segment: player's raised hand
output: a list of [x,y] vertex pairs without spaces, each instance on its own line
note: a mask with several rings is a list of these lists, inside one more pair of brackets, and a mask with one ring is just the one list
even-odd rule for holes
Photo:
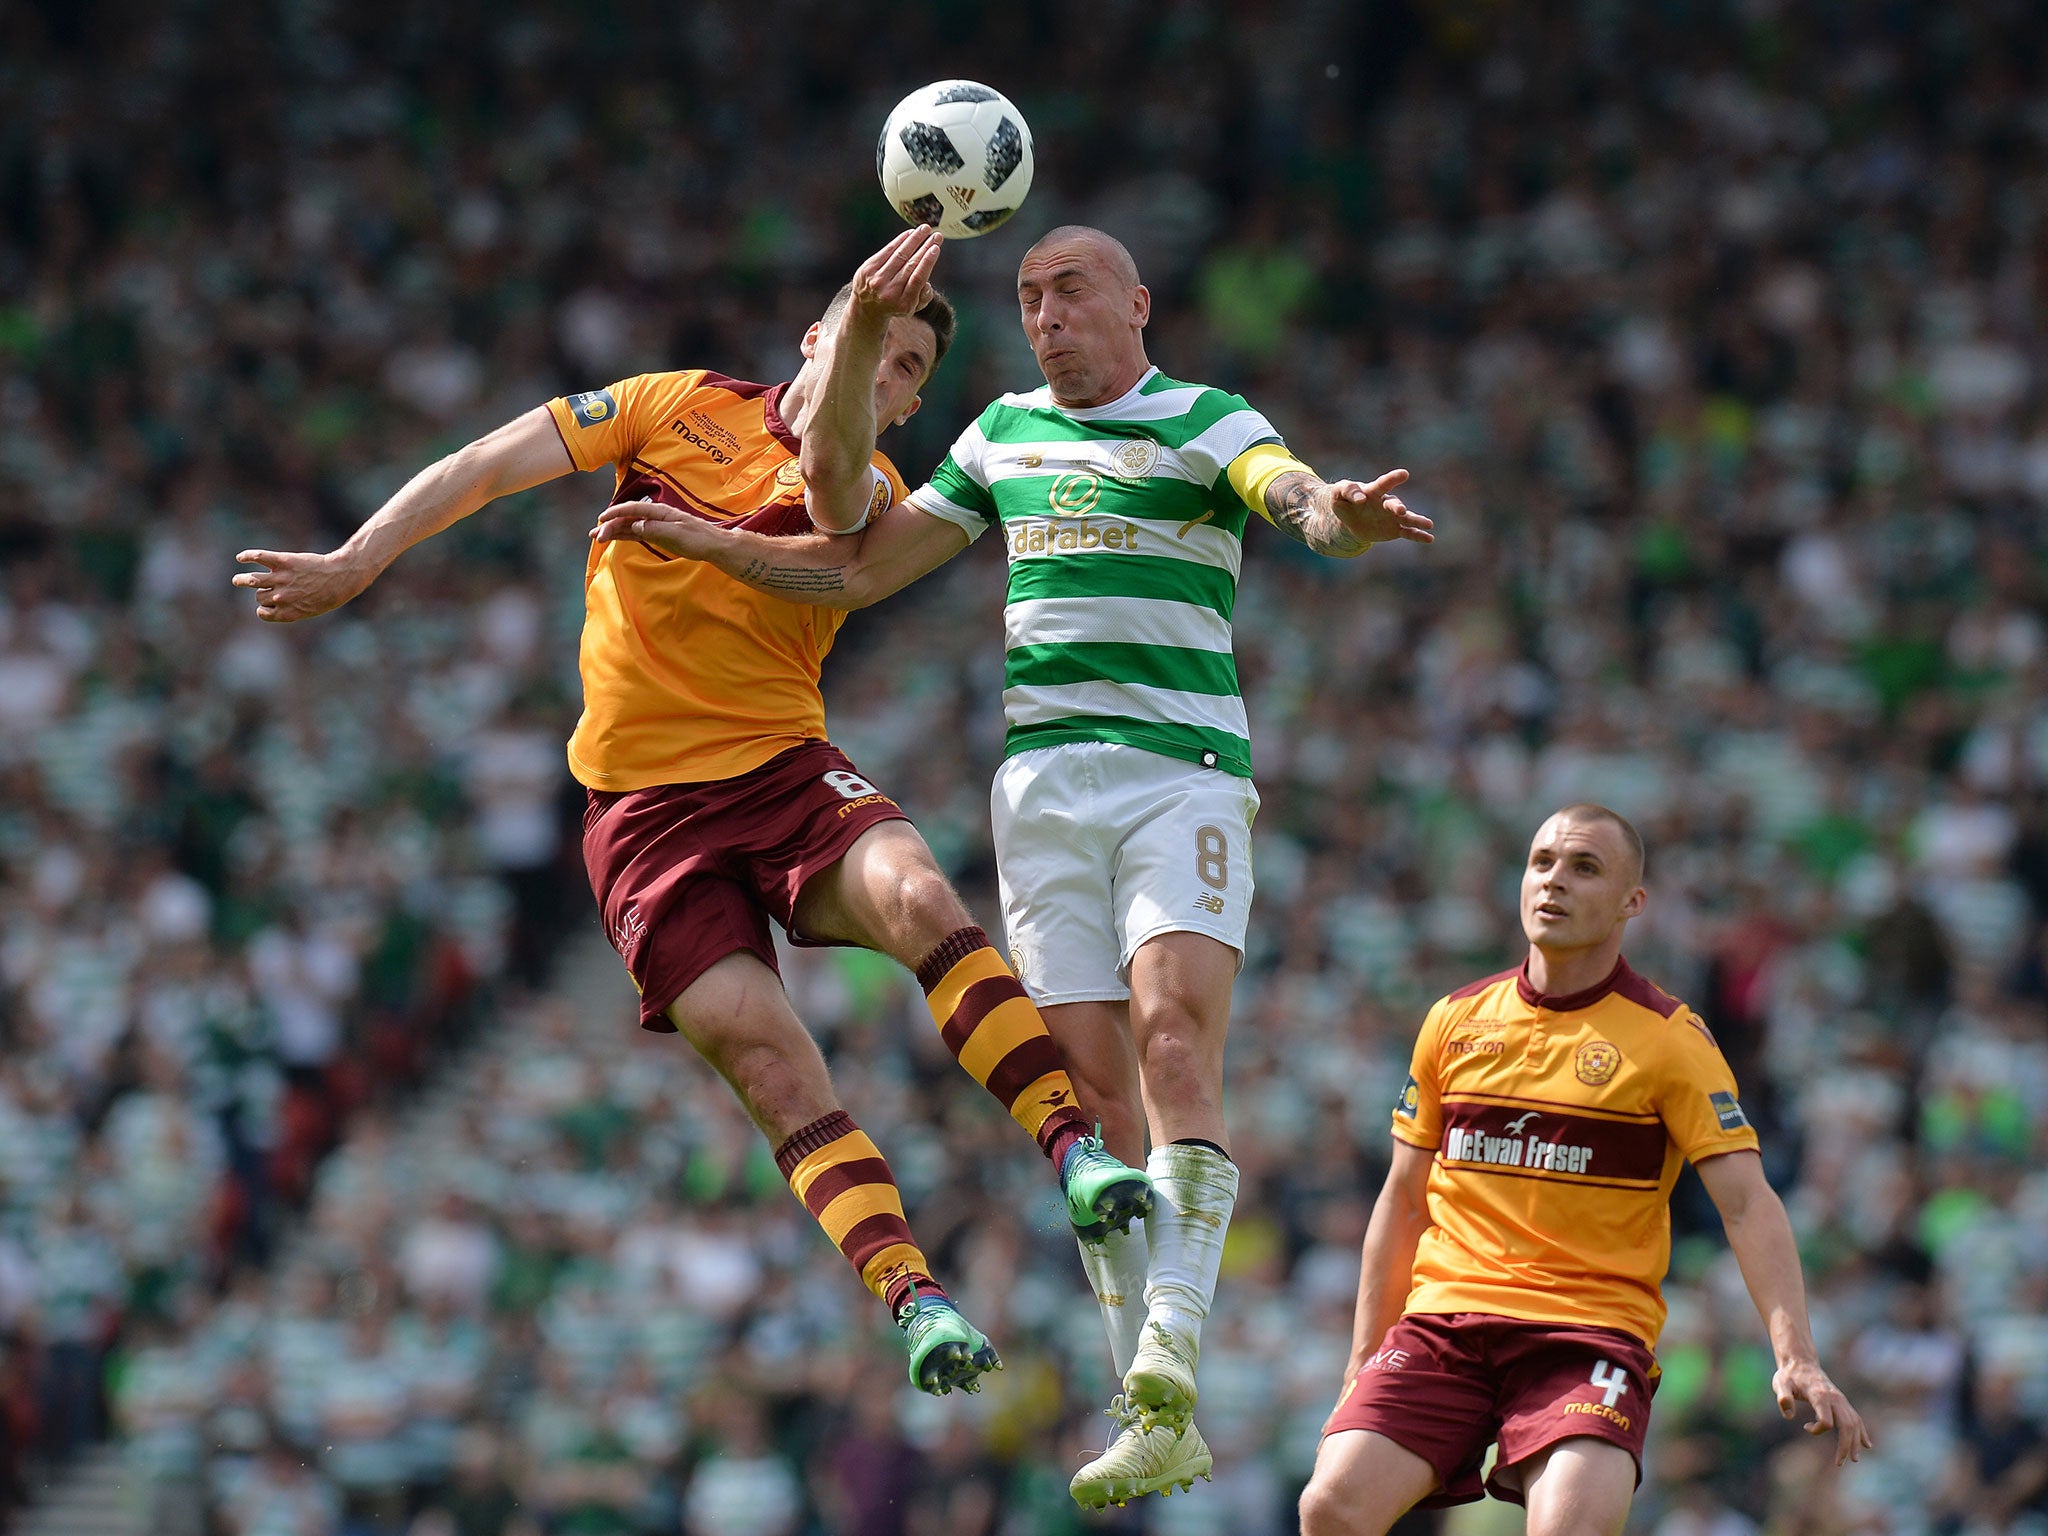
[[1815,1419],[1804,1427],[1808,1434],[1818,1436],[1833,1432],[1836,1436],[1836,1465],[1859,1460],[1861,1452],[1874,1446],[1864,1419],[1816,1362],[1796,1361],[1780,1367],[1773,1376],[1773,1389],[1782,1416],[1792,1419],[1798,1402],[1804,1401],[1812,1407]]
[[882,327],[890,317],[914,314],[932,300],[930,278],[945,240],[934,227],[920,225],[902,232],[864,262],[855,274],[848,316],[856,322]]
[[268,569],[241,572],[231,577],[231,585],[253,591],[257,601],[257,617],[268,622],[284,623],[320,615],[345,604],[368,586],[378,573],[344,549],[326,553],[243,550],[235,558],[237,564],[262,566]]
[[1410,509],[1392,492],[1410,477],[1406,469],[1395,469],[1369,483],[1346,480],[1331,483],[1333,514],[1353,536],[1370,545],[1400,539],[1426,544],[1434,541],[1432,520]]
[[722,537],[717,527],[706,520],[684,510],[653,501],[643,500],[616,503],[606,508],[589,534],[595,542],[637,541],[666,554],[695,559],[707,559],[712,542]]

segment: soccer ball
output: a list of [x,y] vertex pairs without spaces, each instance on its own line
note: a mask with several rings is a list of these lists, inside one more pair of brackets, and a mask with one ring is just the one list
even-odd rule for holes
[[931,84],[906,96],[890,113],[877,145],[876,168],[885,195],[908,223],[934,225],[949,238],[972,238],[996,228],[1015,212],[1031,186],[1034,163],[1031,134],[1021,114],[1003,95],[986,86],[961,79]]

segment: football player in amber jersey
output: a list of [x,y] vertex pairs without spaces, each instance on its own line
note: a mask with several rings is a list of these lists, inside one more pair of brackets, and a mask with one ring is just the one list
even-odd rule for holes
[[1837,1464],[1871,1445],[1862,1419],[1818,1364],[1796,1248],[1785,1210],[1769,1186],[1733,1078],[1706,1025],[1684,1005],[1633,972],[1620,955],[1624,929],[1645,907],[1642,842],[1630,823],[1604,807],[1578,804],[1555,813],[1535,834],[1521,884],[1521,917],[1530,948],[1524,965],[1450,993],[1427,1015],[1393,1119],[1394,1161],[1366,1235],[1350,1362],[1300,1509],[1304,1536],[1382,1536],[1408,1509],[1475,1501],[1488,1445],[1499,1448],[1485,1490],[1526,1506],[1530,1536],[1619,1536],[1633,1496],[1657,1372],[1653,1352],[1666,1312],[1659,1288],[1669,1260],[1669,1195],[1684,1161],[1692,1160],[1717,1207],[1776,1356],[1773,1390],[1786,1417],[1804,1400],[1815,1412],[1808,1432],[1835,1434]]
[[[781,602],[703,564],[675,559],[642,542],[619,539],[590,546],[580,661],[585,708],[567,750],[571,771],[588,788],[584,856],[607,932],[640,989],[643,1027],[681,1033],[730,1083],[771,1144],[791,1188],[904,1330],[912,1383],[935,1394],[966,1386],[1000,1363],[985,1337],[954,1309],[913,1238],[886,1160],[837,1103],[823,1059],[779,985],[770,916],[799,944],[856,944],[886,952],[916,971],[942,1036],[964,1069],[996,1097],[1057,1168],[1072,1221],[1084,1235],[1125,1227],[1151,1207],[1150,1180],[1112,1157],[1088,1131],[1061,1056],[1024,989],[969,915],[900,809],[826,740],[818,671],[843,614]],[[259,618],[282,623],[325,613],[355,597],[406,548],[497,498],[579,470],[615,467],[614,501],[630,497],[772,537],[859,528],[863,518],[811,511],[800,454],[806,431],[831,431],[835,405],[819,385],[844,337],[870,347],[874,419],[905,421],[952,337],[953,311],[928,281],[942,242],[933,230],[908,230],[867,261],[806,334],[796,378],[769,388],[698,371],[644,375],[547,403],[426,469],[331,554],[243,551],[234,584],[255,593]],[[870,511],[901,498],[905,485],[887,458],[873,452],[854,467],[871,489]]]

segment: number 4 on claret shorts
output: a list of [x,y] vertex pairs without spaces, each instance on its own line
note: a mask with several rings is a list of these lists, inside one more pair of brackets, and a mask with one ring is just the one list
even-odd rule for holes
[[1594,1365],[1590,1378],[1591,1385],[1604,1390],[1603,1405],[1612,1408],[1626,1391],[1628,1384],[1626,1372],[1620,1368],[1612,1366],[1604,1358]]

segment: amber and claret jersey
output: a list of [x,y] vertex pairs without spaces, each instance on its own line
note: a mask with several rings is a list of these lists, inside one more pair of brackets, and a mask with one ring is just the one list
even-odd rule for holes
[[[592,543],[586,569],[586,613],[579,658],[585,705],[567,749],[573,775],[591,789],[619,791],[730,778],[751,770],[792,746],[826,736],[819,674],[845,613],[783,601],[755,591],[706,563],[674,558],[637,542]],[[777,408],[783,390],[692,370],[636,376],[605,388],[550,401],[547,406],[578,471],[616,466],[615,500],[654,500],[713,521],[780,537],[810,533],[797,442]],[[873,460],[897,500],[907,491],[894,466],[878,452]]]
[[1547,997],[1531,988],[1524,968],[1495,975],[1454,992],[1432,1007],[1420,1032],[1392,1127],[1397,1139],[1436,1152],[1427,1185],[1429,1225],[1418,1245],[1406,1313],[1480,1312],[1521,1319],[1623,1328],[1654,1348],[1667,1311],[1660,1289],[1670,1252],[1669,1198],[1683,1163],[1758,1147],[1758,1139],[1738,1103],[1733,1075],[1702,1019],[1619,960],[1606,981],[1581,993]]

